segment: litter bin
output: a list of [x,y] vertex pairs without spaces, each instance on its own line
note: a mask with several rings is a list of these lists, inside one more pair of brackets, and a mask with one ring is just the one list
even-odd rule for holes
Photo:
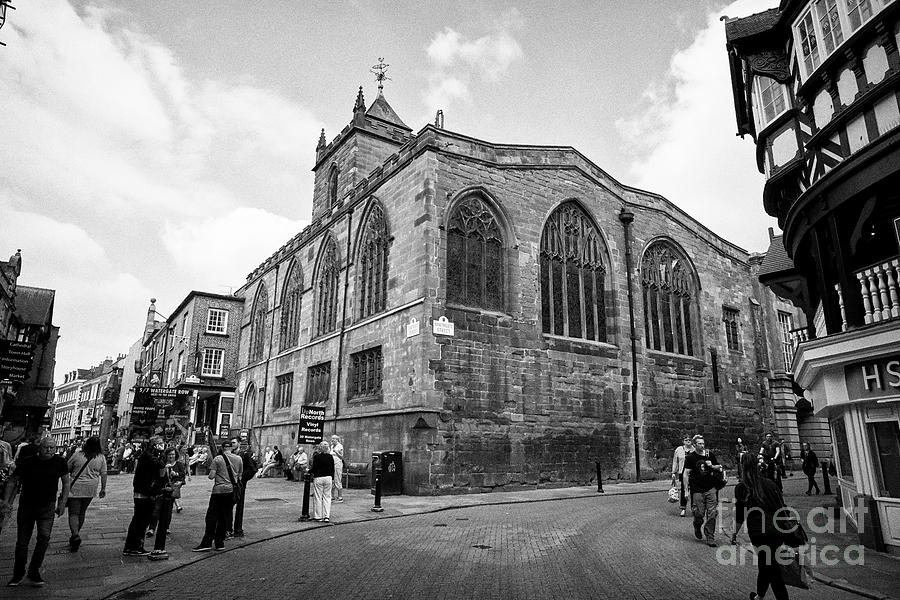
[[401,495],[403,491],[402,452],[398,451],[384,451],[372,453],[372,473],[371,492],[375,494],[375,474],[377,461],[380,461],[381,469],[381,492],[382,496],[393,495]]

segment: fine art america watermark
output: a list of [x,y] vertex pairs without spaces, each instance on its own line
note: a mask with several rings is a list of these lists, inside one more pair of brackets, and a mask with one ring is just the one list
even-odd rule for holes
[[[836,519],[832,508],[816,507],[808,511],[805,520],[795,508],[785,507],[776,512],[774,519],[770,517],[762,519],[763,527],[767,522],[770,528],[774,527],[774,532],[763,532],[776,534],[779,538],[792,533],[797,522],[802,526],[808,537],[808,541],[797,549],[782,546],[773,552],[774,556],[770,559],[766,553],[755,552],[750,545],[724,545],[717,548],[716,561],[723,565],[755,565],[761,560],[773,560],[780,565],[790,565],[798,556],[800,564],[806,567],[825,566],[834,566],[842,563],[848,565],[865,565],[865,547],[860,544],[855,544],[844,546],[818,542],[816,535],[855,532],[844,510],[840,511]],[[734,523],[734,509],[730,502],[719,502],[718,512],[721,524]],[[869,512],[861,498],[857,498],[853,511],[855,523],[861,528]],[[744,523],[745,527],[752,511],[758,511],[763,517],[761,509],[752,508],[747,510]]]

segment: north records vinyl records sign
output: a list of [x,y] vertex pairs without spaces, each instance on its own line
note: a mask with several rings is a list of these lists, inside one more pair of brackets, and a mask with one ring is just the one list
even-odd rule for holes
[[301,406],[300,420],[297,443],[302,444],[315,444],[323,441],[325,414],[325,408],[321,406],[304,406]]

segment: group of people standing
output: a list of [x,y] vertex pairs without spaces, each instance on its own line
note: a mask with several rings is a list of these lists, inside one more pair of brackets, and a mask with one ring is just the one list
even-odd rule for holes
[[[776,558],[780,548],[784,546],[796,547],[796,524],[793,529],[775,526],[776,521],[790,515],[783,500],[778,458],[784,447],[773,440],[772,434],[767,434],[757,454],[749,452],[746,445],[738,438],[738,482],[734,489],[735,520],[731,543],[735,544],[739,530],[746,525],[748,536],[756,551],[758,568],[756,590],[750,594],[751,600],[762,600],[770,588],[776,600],[787,600],[788,596],[780,565]],[[692,504],[694,536],[712,548],[718,545],[715,539],[718,497],[718,493],[725,485],[724,470],[713,453],[707,450],[703,436],[699,435],[684,435],[682,445],[674,450],[672,469],[672,485],[680,484],[680,515],[685,516],[688,498]],[[802,451],[803,469],[810,481],[809,494],[814,486],[819,491],[814,479],[817,456],[805,442]]]

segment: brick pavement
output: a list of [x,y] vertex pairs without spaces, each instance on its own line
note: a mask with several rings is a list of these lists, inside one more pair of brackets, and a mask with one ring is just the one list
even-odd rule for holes
[[[236,561],[254,566],[257,571],[267,562],[270,550],[284,544],[294,552],[310,543],[327,545],[354,527],[352,546],[358,536],[384,543],[403,520],[390,517],[422,515],[436,520],[429,531],[451,530],[474,519],[481,509],[489,509],[499,521],[489,524],[490,535],[483,534],[485,525],[469,531],[463,565],[481,555],[496,557],[501,581],[511,580],[504,589],[486,590],[498,597],[510,597],[509,590],[519,590],[519,581],[528,581],[527,590],[548,590],[549,582],[518,573],[514,567],[526,558],[529,564],[554,559],[558,548],[569,540],[584,540],[585,529],[598,532],[615,547],[639,549],[625,553],[630,559],[623,562],[616,556],[603,559],[611,578],[620,580],[644,556],[653,556],[662,536],[662,548],[670,538],[684,543],[683,530],[689,530],[689,520],[661,521],[669,526],[645,536],[631,534],[659,518],[659,513],[673,515],[678,511],[661,501],[667,482],[606,484],[606,496],[639,493],[634,499],[647,498],[648,513],[618,520],[598,518],[581,525],[582,529],[574,533],[568,523],[570,506],[588,502],[600,509],[618,501],[599,501],[595,488],[561,488],[502,493],[432,497],[391,496],[383,498],[384,513],[371,513],[372,497],[367,490],[345,490],[346,503],[333,506],[333,522],[339,526],[329,529],[317,522],[299,522],[301,485],[278,479],[254,480],[249,487],[245,521],[246,538],[226,542],[228,549],[241,548],[239,552],[196,554],[189,551],[200,539],[210,484],[205,478],[196,478],[184,488],[184,512],[173,517],[174,532],[167,545],[172,560],[155,563],[142,558],[121,557],[124,534],[131,516],[130,476],[111,476],[107,499],[93,501],[87,517],[81,551],[74,554],[67,551],[68,526],[62,518],[56,523],[43,574],[49,583],[44,589],[4,588],[4,598],[99,598],[150,578],[158,581],[207,571],[206,566],[224,561],[231,565]],[[898,572],[896,559],[867,554],[867,565],[841,572],[837,569],[823,574],[871,589],[891,591]],[[527,518],[510,527],[505,513],[519,511],[518,504],[546,500],[543,511],[557,516],[532,531]],[[364,553],[342,562],[342,568],[352,574],[349,581],[379,575],[369,556]],[[423,569],[444,581],[454,545],[437,547],[439,559],[416,566],[410,574]],[[13,525],[0,536],[0,582],[4,583],[12,571]],[[654,584],[678,587],[686,574],[677,570]],[[406,528],[412,540],[422,534],[413,522]],[[574,572],[588,567],[576,561],[570,565]],[[250,575],[248,581],[266,576],[264,570]],[[299,585],[309,585],[309,578],[302,573]],[[460,583],[444,583],[448,592]],[[375,519],[385,524],[360,524]],[[300,536],[290,534],[305,530],[314,530]],[[797,482],[789,480],[788,494]],[[468,565],[474,577],[480,570]],[[702,548],[690,543],[692,553]],[[475,538],[494,540],[480,544]],[[845,535],[842,544],[854,542]],[[599,551],[588,545],[588,554]],[[810,500],[802,495],[797,503]],[[172,575],[162,575],[179,567]]]

